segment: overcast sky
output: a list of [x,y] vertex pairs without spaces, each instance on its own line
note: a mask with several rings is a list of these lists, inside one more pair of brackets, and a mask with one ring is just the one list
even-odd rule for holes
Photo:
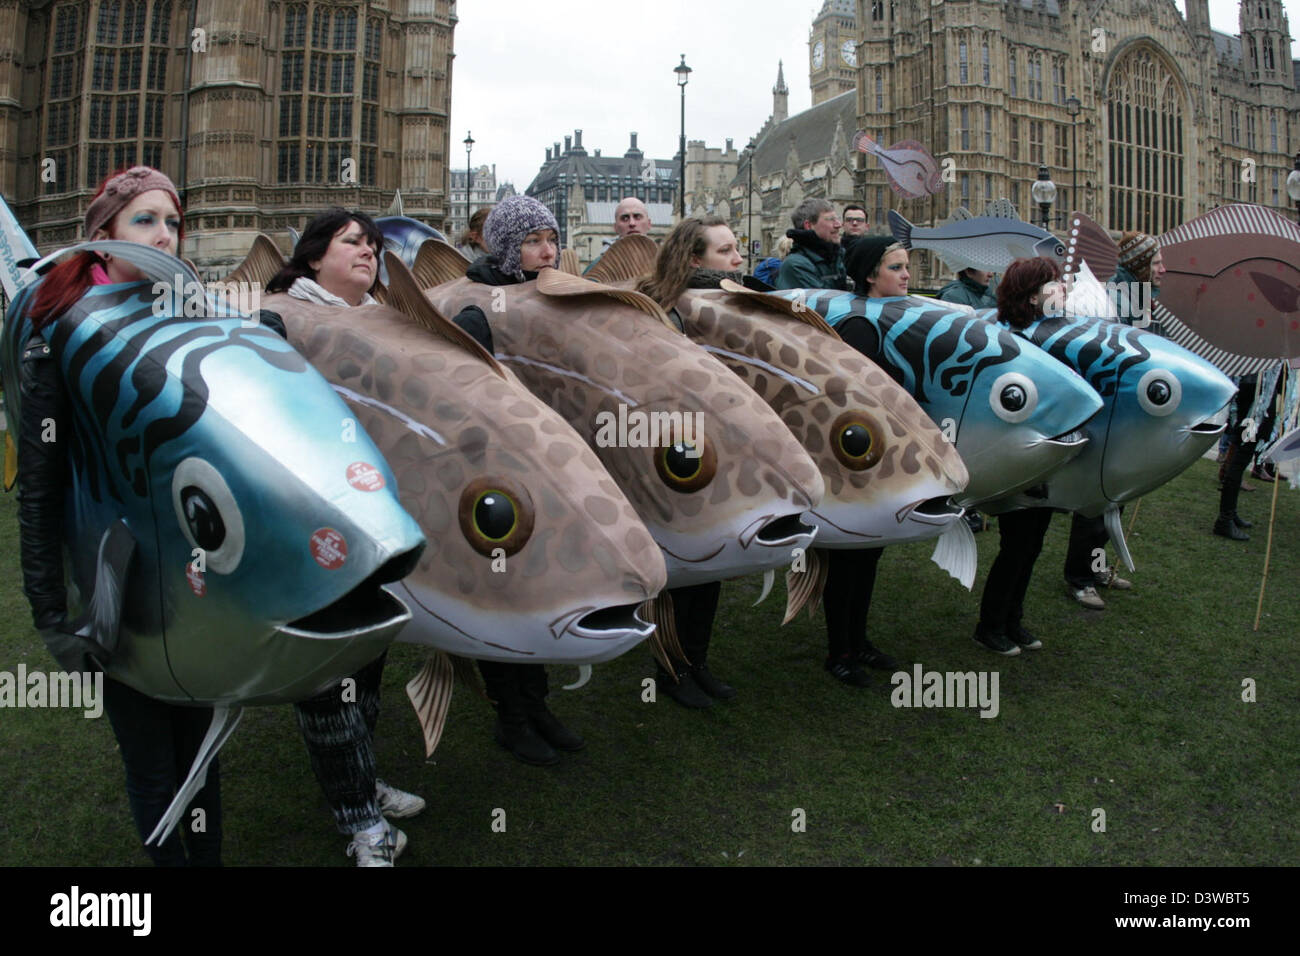
[[[678,149],[680,98],[673,70],[683,53],[692,71],[686,91],[686,138],[705,140],[710,147],[722,147],[729,136],[740,150],[770,115],[778,60],[784,60],[791,114],[812,104],[808,81],[808,33],[823,0],[656,0],[650,3],[633,0],[459,0],[454,45],[451,163],[465,166],[465,132],[474,134],[473,165],[496,163],[498,182],[511,180],[522,193],[545,158],[545,148],[580,127],[585,149],[619,156],[627,149],[629,131],[639,132],[639,146],[650,157],[671,158]],[[1235,35],[1238,31],[1238,0],[1209,0],[1212,28]],[[1293,34],[1300,33],[1300,0],[1283,0]],[[1300,58],[1300,42],[1293,42],[1293,56]]]

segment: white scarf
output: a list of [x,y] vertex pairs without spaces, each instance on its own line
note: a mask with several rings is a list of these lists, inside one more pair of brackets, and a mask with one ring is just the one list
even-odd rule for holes
[[[343,307],[351,307],[350,303],[338,296],[330,292],[313,280],[304,276],[296,279],[288,291],[289,296],[313,303]],[[367,292],[360,305],[378,304],[377,300]]]

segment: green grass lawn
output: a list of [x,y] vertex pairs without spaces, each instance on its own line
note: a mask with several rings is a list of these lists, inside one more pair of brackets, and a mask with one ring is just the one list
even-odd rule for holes
[[[553,768],[525,767],[492,742],[489,705],[461,688],[453,700],[447,734],[429,763],[403,686],[421,665],[422,649],[399,643],[389,655],[377,747],[383,777],[428,799],[427,812],[401,824],[411,840],[401,865],[781,864],[972,865],[1279,865],[1300,859],[1295,808],[1300,799],[1300,654],[1300,495],[1281,488],[1267,593],[1259,632],[1251,631],[1263,563],[1271,485],[1242,496],[1240,512],[1257,523],[1248,544],[1231,543],[1208,533],[1217,509],[1214,463],[1205,460],[1142,501],[1130,543],[1138,567],[1130,593],[1108,594],[1105,612],[1087,612],[1065,597],[1061,574],[1069,521],[1055,517],[1028,597],[1026,622],[1046,648],[1004,660],[971,642],[979,591],[997,545],[996,531],[978,536],[981,570],[972,595],[930,563],[928,543],[890,548],[880,566],[869,636],[893,655],[938,671],[997,670],[1001,713],[983,720],[975,709],[894,709],[887,673],[863,691],[840,686],[822,670],[826,636],[820,614],[781,628],[782,592],[756,609],[757,576],[725,585],[711,657],[715,671],[740,688],[738,699],[703,713],[685,711],[667,698],[643,704],[641,682],[653,669],[641,648],[598,668],[588,686],[573,693],[558,688],[575,677],[573,668],[551,668],[553,710],[588,739],[588,749]],[[0,710],[0,863],[11,865],[118,865],[146,863],[132,827],[111,726],[66,710]],[[311,770],[289,706],[252,708],[221,755],[227,864],[350,866]],[[56,668],[33,628],[20,586],[14,497],[0,497],[0,670]],[[1242,702],[1242,678],[1257,681],[1257,703]],[[796,807],[806,814],[806,832],[791,831]],[[491,829],[496,809],[505,810],[505,833]],[[1092,830],[1096,808],[1105,811],[1105,833]]]

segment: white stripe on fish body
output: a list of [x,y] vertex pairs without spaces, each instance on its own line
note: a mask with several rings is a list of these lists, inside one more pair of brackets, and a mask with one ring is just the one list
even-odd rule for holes
[[793,385],[797,385],[814,395],[821,394],[818,389],[806,380],[758,359],[709,345],[701,346],[708,352],[760,368]]

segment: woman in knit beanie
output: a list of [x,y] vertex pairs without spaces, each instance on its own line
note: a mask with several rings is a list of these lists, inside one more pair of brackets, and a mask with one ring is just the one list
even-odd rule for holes
[[532,197],[518,195],[506,198],[493,209],[483,224],[483,238],[489,251],[488,262],[506,276],[519,283],[534,277],[540,269],[548,266],[556,267],[559,257],[557,221],[548,208]]

